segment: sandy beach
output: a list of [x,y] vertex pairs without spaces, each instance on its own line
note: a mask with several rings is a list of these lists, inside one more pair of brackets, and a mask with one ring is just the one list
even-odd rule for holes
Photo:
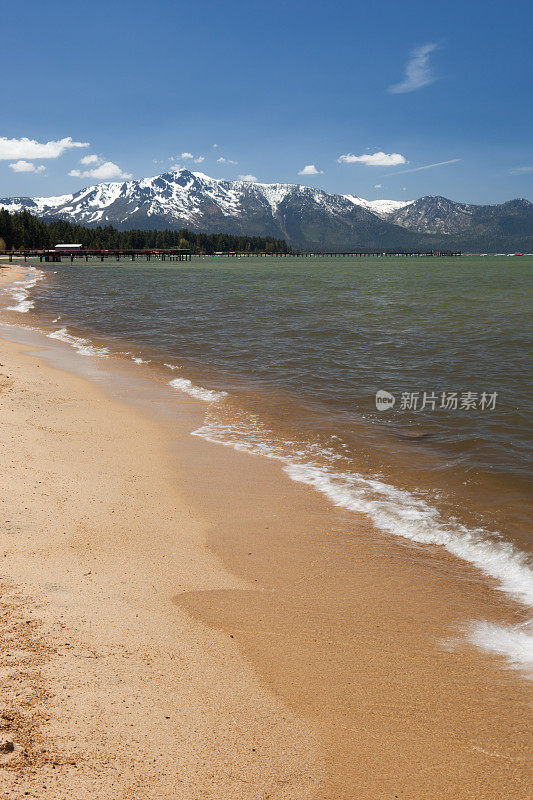
[[[495,799],[525,798],[531,792],[529,719],[531,684],[502,661],[467,644],[463,633],[472,619],[516,623],[523,612],[481,573],[436,547],[419,547],[376,532],[364,516],[357,517],[353,535],[346,536],[346,512],[302,484],[291,482],[275,463],[189,436],[202,420],[203,405],[108,359],[91,380],[88,359],[68,352],[67,345],[12,328],[0,340],[0,431],[3,459],[0,526],[2,603],[0,739],[14,742],[14,750],[0,755],[2,798],[161,800],[267,800]],[[0,283],[15,280],[23,267],[0,269]]]

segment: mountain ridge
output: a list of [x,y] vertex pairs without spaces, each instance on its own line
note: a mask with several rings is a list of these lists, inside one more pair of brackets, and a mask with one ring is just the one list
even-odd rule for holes
[[229,181],[211,178],[203,173],[181,169],[138,180],[95,184],[70,194],[37,198],[17,197],[0,199],[0,206],[10,211],[26,210],[44,219],[61,219],[91,227],[110,224],[119,229],[173,229],[186,227],[197,231],[266,236],[285,239],[293,246],[308,250],[407,249],[469,249],[484,251],[504,249],[533,249],[533,204],[522,198],[488,206],[460,203],[438,196],[428,196],[409,201],[367,200],[354,194],[340,195],[297,184],[266,184],[241,180]]

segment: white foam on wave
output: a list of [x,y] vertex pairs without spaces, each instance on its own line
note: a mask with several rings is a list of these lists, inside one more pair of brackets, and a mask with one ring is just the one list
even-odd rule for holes
[[489,652],[502,656],[510,667],[521,671],[529,680],[533,680],[533,627],[531,622],[515,625],[502,625],[483,620],[472,624],[467,635],[468,640],[476,646]]
[[69,334],[67,328],[63,327],[51,333],[47,334],[49,338],[55,339],[66,343],[74,347],[79,354],[87,356],[107,357],[109,353],[108,349],[104,347],[97,347],[90,344],[88,340]]
[[145,364],[150,363],[150,360],[145,360],[140,357],[135,356],[131,356],[131,360],[135,363],[140,364]]
[[210,390],[192,383],[189,379],[183,378],[177,378],[170,381],[169,383],[172,387],[180,390],[197,399],[210,403],[216,402],[221,400],[227,396],[226,392]]
[[[220,422],[209,417],[193,434],[209,441],[280,461],[283,469],[292,480],[311,486],[326,496],[333,504],[368,516],[379,530],[421,544],[438,545],[460,559],[473,565],[496,581],[498,589],[529,608],[533,605],[533,573],[525,555],[510,543],[500,539],[493,533],[481,528],[470,529],[454,519],[445,520],[438,510],[424,499],[377,478],[335,470],[336,455],[321,449],[320,463],[316,458],[318,448],[314,445],[294,448],[292,443],[274,441],[255,416],[246,415],[247,424]],[[526,670],[531,667],[531,656],[533,648],[533,630],[525,626],[500,626],[487,622],[474,623],[468,639],[483,649],[504,654],[511,666]],[[294,452],[288,454],[290,446]]]
[[401,536],[417,543],[441,546],[457,557],[472,564],[497,581],[500,589],[526,605],[533,605],[533,575],[528,565],[526,557],[509,543],[491,537],[488,531],[481,529],[470,529],[455,520],[444,521],[437,509],[428,504],[424,499],[377,479],[370,479],[358,474],[328,473],[319,468],[300,464],[289,464],[284,468],[292,479],[313,486],[324,494],[336,505],[367,514],[378,528],[388,533]]
[[22,313],[27,313],[34,307],[34,303],[29,297],[31,289],[44,277],[45,273],[34,267],[28,267],[29,276],[14,282],[5,290],[12,296],[16,303],[16,305],[6,307],[6,310]]

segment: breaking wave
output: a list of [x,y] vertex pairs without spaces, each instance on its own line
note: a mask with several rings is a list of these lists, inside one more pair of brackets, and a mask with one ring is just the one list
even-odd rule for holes
[[31,289],[44,277],[45,273],[34,267],[28,267],[27,271],[31,274],[27,277],[16,281],[11,284],[6,291],[12,296],[16,304],[11,306],[6,307],[6,310],[22,313],[27,313],[34,307],[34,303],[30,296]]
[[169,383],[172,387],[180,390],[199,400],[209,403],[217,402],[227,397],[227,392],[210,390],[200,386],[193,384],[191,380],[184,378],[177,378],[170,381]]
[[502,656],[512,668],[519,670],[530,679],[533,679],[533,623],[529,621],[516,625],[503,625],[483,620],[472,624],[467,634],[467,639],[476,646],[489,652]]
[[[267,429],[255,415],[245,414],[237,420],[218,421],[214,414],[208,414],[204,424],[192,434],[239,451],[262,456],[279,461],[283,469],[292,480],[311,486],[329,499],[334,505],[367,515],[380,531],[421,544],[438,545],[460,559],[473,565],[496,582],[496,588],[529,608],[533,607],[533,572],[526,556],[511,543],[503,541],[493,532],[480,528],[469,528],[454,519],[445,519],[440,512],[425,499],[375,477],[335,469],[338,457],[334,452],[310,443],[305,445],[279,440]],[[474,623],[468,637],[469,641],[484,649],[504,655],[511,666],[527,670],[533,667],[533,631],[527,625],[506,627],[487,622]]]
[[58,340],[68,344],[75,348],[78,353],[86,356],[107,357],[109,354],[109,350],[104,347],[98,347],[90,344],[89,340],[69,334],[67,328],[63,327],[51,333],[47,334],[49,338]]

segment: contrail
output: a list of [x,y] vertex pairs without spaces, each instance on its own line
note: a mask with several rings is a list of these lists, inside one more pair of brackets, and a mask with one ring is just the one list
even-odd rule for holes
[[424,170],[435,167],[452,164],[461,161],[460,157],[446,161],[439,162],[415,168],[404,170],[399,171],[392,173],[390,173],[386,176],[391,177],[394,175],[403,174]]

